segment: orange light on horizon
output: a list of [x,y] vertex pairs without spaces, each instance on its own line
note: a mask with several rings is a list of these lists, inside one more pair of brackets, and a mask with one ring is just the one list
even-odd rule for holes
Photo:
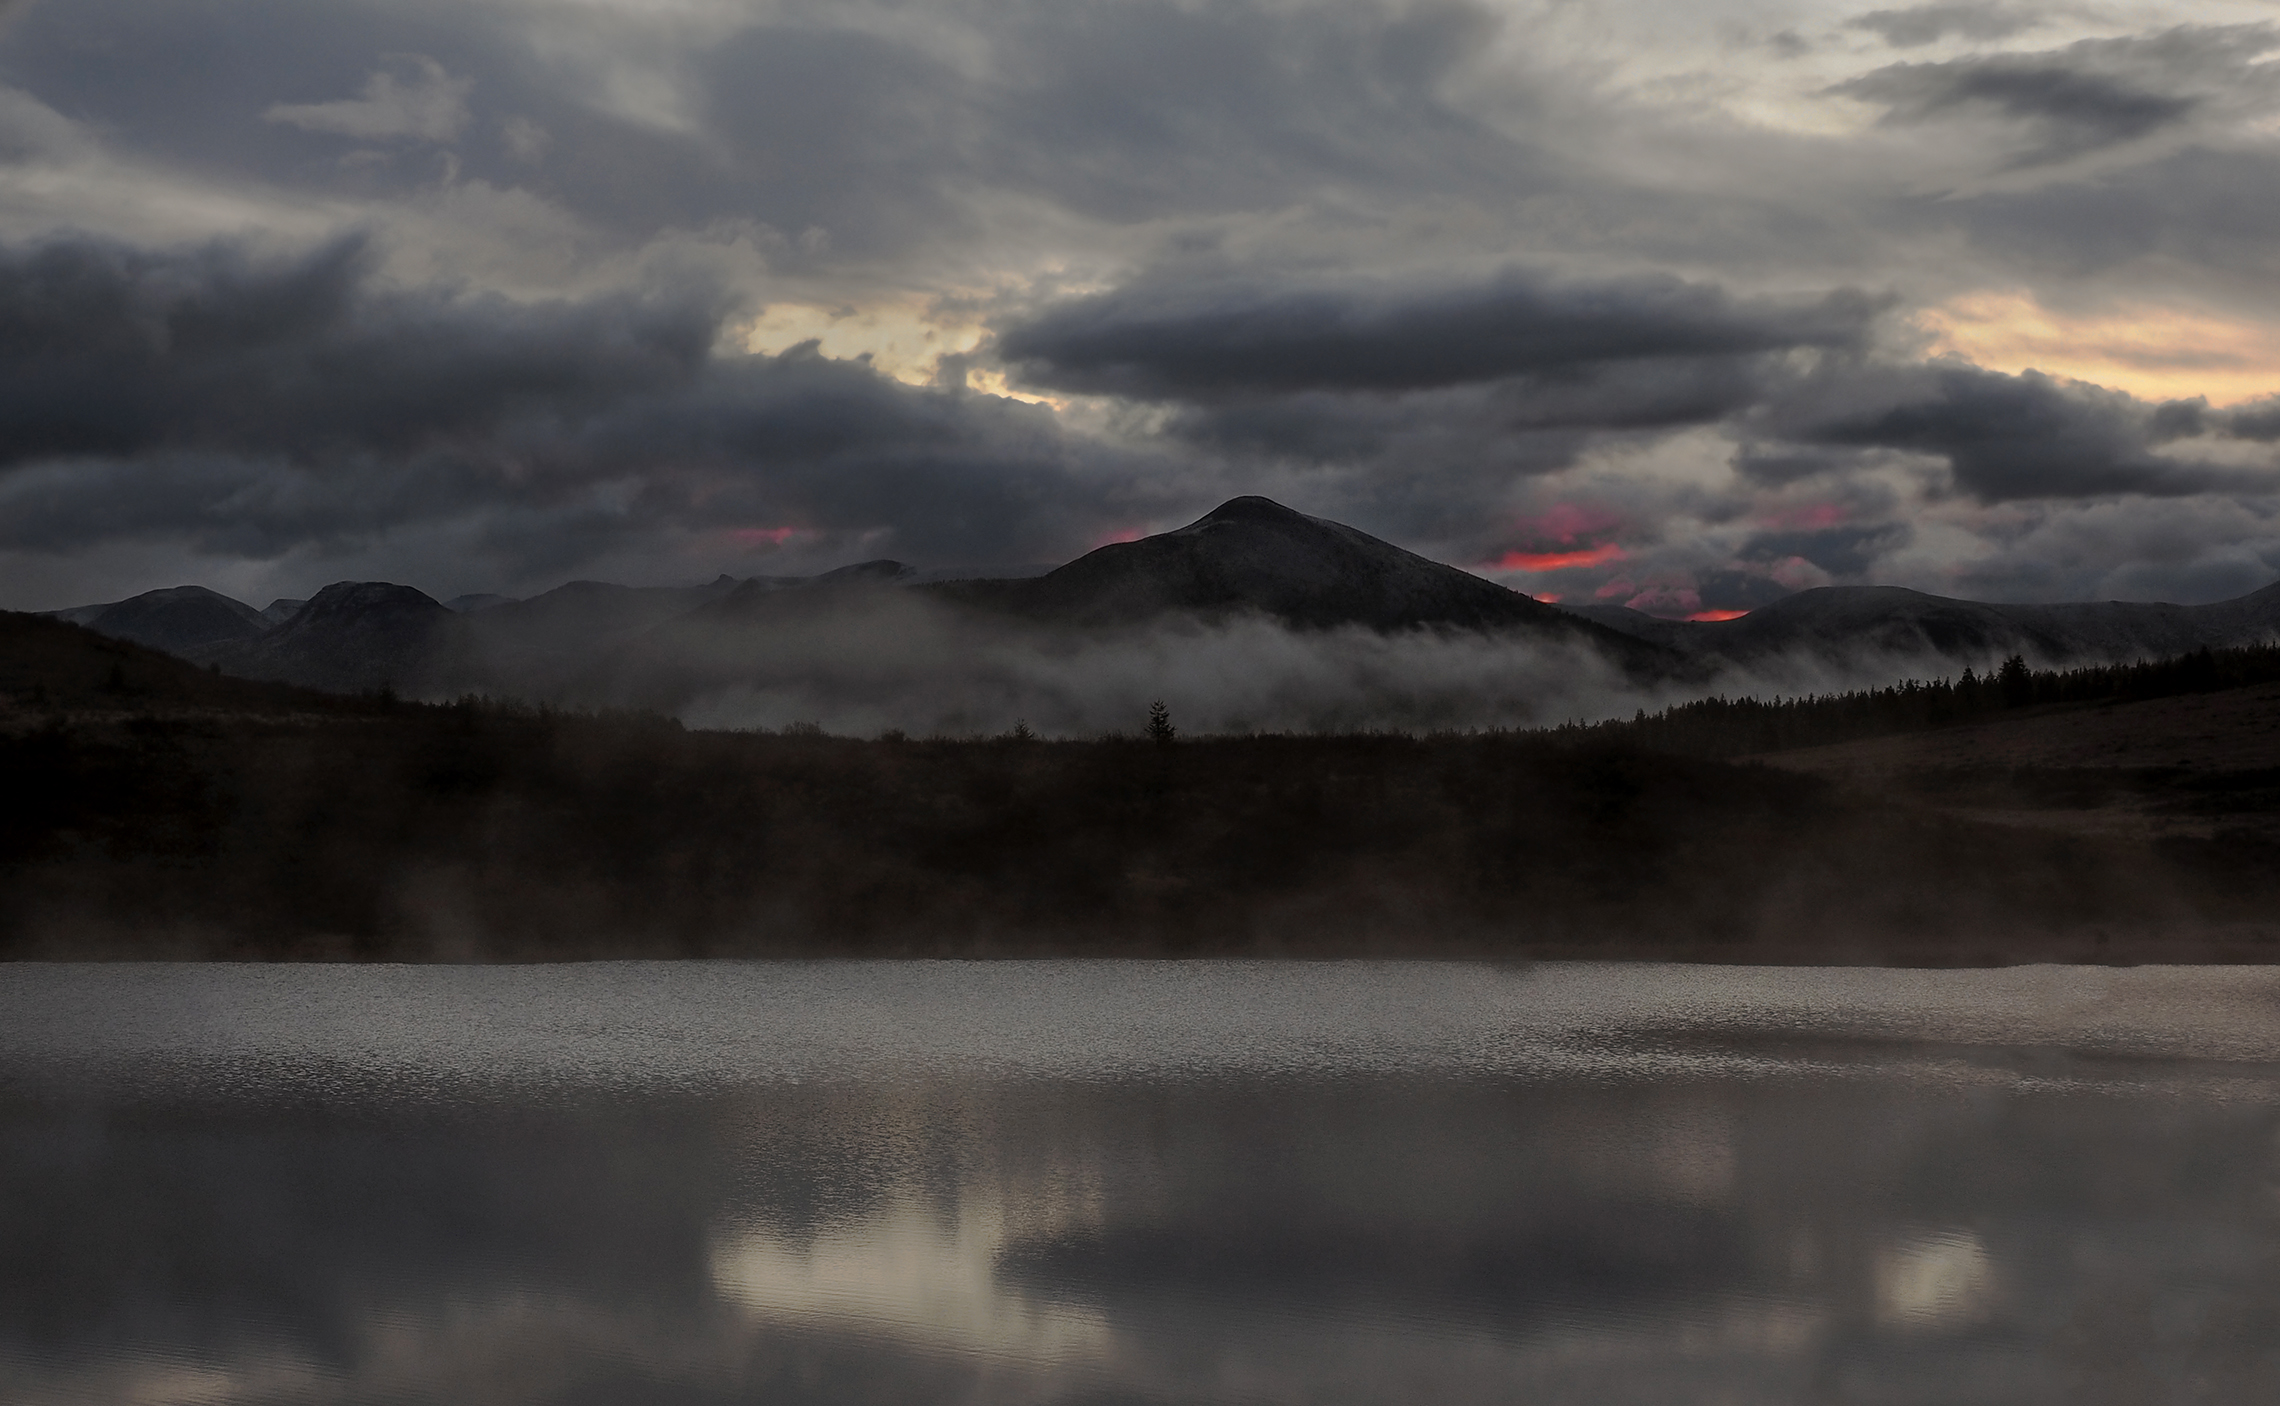
[[1745,610],[1727,609],[1710,609],[1694,612],[1684,617],[1686,621],[1702,623],[1730,621],[1746,616],[1749,612]]
[[1581,550],[1539,553],[1507,552],[1497,561],[1495,569],[1506,571],[1546,572],[1597,566],[1624,559],[1626,555],[1620,545],[1610,542],[1599,546]]
[[1562,597],[1559,592],[1544,592],[1535,594],[1532,598],[1541,603],[1554,604],[1559,603]]
[[728,533],[731,539],[742,545],[749,546],[769,545],[781,546],[792,538],[809,534],[809,529],[788,527],[752,527],[733,529]]
[[2202,396],[2219,406],[2280,393],[2280,331],[2258,321],[2151,303],[2125,304],[2103,313],[2073,314],[2047,308],[2023,290],[1968,294],[1924,310],[1914,320],[1934,338],[1931,351],[1960,356],[1988,370],[2016,373],[2031,369],[2156,400]]

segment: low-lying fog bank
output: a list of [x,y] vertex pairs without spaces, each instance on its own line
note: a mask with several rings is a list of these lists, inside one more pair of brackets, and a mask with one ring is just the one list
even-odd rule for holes
[[1385,632],[1355,625],[1303,630],[1254,612],[1218,618],[1172,617],[1143,626],[1079,629],[987,618],[902,589],[853,590],[794,610],[696,613],[579,660],[485,651],[479,638],[432,668],[411,695],[445,702],[469,692],[577,707],[629,707],[659,712],[696,728],[780,730],[798,724],[841,736],[993,737],[1023,724],[1040,737],[1077,739],[1141,731],[1153,701],[1163,701],[1184,733],[1217,735],[1488,730],[1602,721],[1713,696],[1766,698],[1834,693],[1997,670],[2004,656],[1960,660],[1928,651],[1799,648],[1737,664],[1700,657],[1655,674],[1604,653],[1590,640],[1424,626]]
[[1153,702],[1162,700],[1185,732],[1211,734],[1458,730],[1530,726],[1622,714],[1647,693],[1589,645],[1423,628],[1386,633],[1353,626],[1303,632],[1255,615],[1217,621],[1175,620],[1142,629],[1091,631],[1012,628],[966,617],[912,598],[884,597],[852,609],[766,631],[673,632],[678,653],[650,652],[593,693],[611,702],[655,708],[703,728],[778,728],[805,721],[841,735],[996,735],[1023,723],[1043,737],[1079,738],[1141,731]]

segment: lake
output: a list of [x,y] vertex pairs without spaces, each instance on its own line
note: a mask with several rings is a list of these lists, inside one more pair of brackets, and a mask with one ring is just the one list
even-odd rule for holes
[[0,966],[0,1398],[8,1402],[958,1403],[2236,1403],[2280,1397],[2280,973],[2260,967],[1921,971],[1541,964],[1023,962],[602,964],[528,967]]

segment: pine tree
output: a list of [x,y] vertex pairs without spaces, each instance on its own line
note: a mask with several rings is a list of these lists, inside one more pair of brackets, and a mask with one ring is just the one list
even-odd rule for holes
[[2030,671],[2022,656],[2015,654],[2004,661],[1995,677],[2001,692],[2002,705],[2006,707],[2025,706],[2033,701],[2034,684]]
[[1147,735],[1150,740],[1160,743],[1168,743],[1175,740],[1177,733],[1171,721],[1169,711],[1165,703],[1159,699],[1150,705],[1147,727]]

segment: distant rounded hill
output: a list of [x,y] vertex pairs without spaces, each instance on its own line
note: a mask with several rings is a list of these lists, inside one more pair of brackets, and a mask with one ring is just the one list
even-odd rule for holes
[[237,657],[222,660],[224,667],[248,677],[280,680],[341,692],[399,687],[430,674],[460,617],[415,588],[384,582],[343,582],[326,587],[280,625]]
[[99,633],[185,657],[249,643],[260,638],[271,626],[259,610],[210,589],[193,585],[154,590],[123,601],[52,613],[58,618],[95,628]]

